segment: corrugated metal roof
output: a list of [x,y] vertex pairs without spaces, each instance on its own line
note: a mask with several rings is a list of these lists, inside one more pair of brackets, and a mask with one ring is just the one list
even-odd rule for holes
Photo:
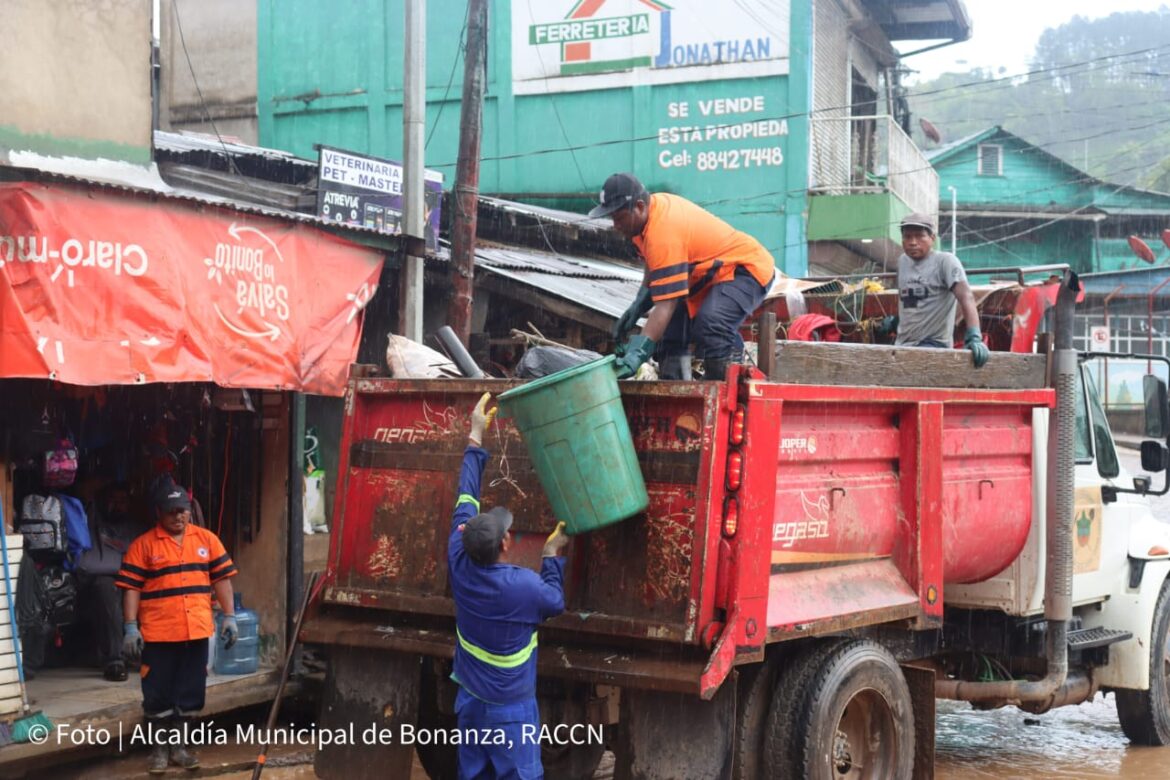
[[351,233],[373,236],[393,241],[398,237],[387,235],[372,228],[334,223],[314,215],[257,205],[193,190],[173,187],[160,178],[156,166],[145,167],[119,161],[101,160],[96,161],[69,157],[49,157],[26,152],[10,152],[8,156],[10,164],[2,167],[20,176],[42,181],[54,181],[159,197],[169,200],[228,208],[240,212],[305,223]]
[[236,139],[189,131],[173,132],[155,130],[154,141],[155,148],[178,154],[194,152],[202,152],[233,156],[262,158],[314,169],[318,166],[316,161],[304,159],[285,151],[244,144]]
[[[1121,270],[1084,274],[1079,277],[1088,295],[1107,295],[1123,285],[1122,289],[1117,294],[1120,298],[1135,297],[1145,297],[1157,286],[1170,278],[1170,267],[1164,266],[1152,266],[1154,267]],[[1157,294],[1157,298],[1170,297],[1170,284],[1166,284]]]
[[643,272],[618,263],[595,259],[546,253],[528,249],[512,247],[480,246],[476,252],[477,267],[494,274],[531,287],[604,315],[616,318],[621,315],[633,300],[641,283]]
[[502,211],[537,217],[543,221],[572,226],[592,231],[608,231],[612,229],[612,222],[609,218],[597,219],[592,219],[582,214],[484,196],[480,196],[479,200],[488,204]]

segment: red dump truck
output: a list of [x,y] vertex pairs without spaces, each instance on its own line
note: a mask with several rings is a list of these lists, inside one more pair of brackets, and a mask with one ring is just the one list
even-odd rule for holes
[[[988,366],[975,373],[966,352],[839,344],[781,344],[775,365],[733,370],[724,382],[625,382],[621,393],[651,503],[645,514],[572,539],[567,555],[565,612],[538,632],[543,756],[549,778],[589,778],[607,747],[615,752],[617,778],[931,777],[936,698],[966,699],[986,708],[1011,704],[1040,712],[1114,689],[1123,726],[1133,741],[1170,743],[1170,587],[1170,534],[1147,506],[1150,480],[1122,474],[1090,372],[1071,348],[1072,276],[1056,297],[1054,337],[1039,355],[994,353]],[[330,744],[318,753],[316,769],[324,777],[406,777],[415,750],[431,778],[455,777],[454,689],[448,677],[455,639],[445,548],[469,411],[481,392],[508,390],[515,382],[468,380],[400,381],[354,373],[347,396],[334,530],[325,586],[304,628],[303,639],[327,646],[330,662],[319,728],[358,727],[355,744]],[[503,420],[489,434],[483,505],[506,504],[515,513],[513,562],[537,567],[544,538],[555,522],[517,431]],[[1156,472],[1166,467],[1166,383],[1147,384],[1147,429],[1158,439],[1143,445],[1143,468]],[[760,357],[778,354],[767,328],[759,346]],[[371,724],[386,731],[380,740],[359,733]]]

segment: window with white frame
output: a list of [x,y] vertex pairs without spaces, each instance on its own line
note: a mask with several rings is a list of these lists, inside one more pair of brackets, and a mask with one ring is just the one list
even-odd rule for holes
[[1002,155],[1002,146],[995,144],[978,144],[978,175],[987,176],[1003,176]]

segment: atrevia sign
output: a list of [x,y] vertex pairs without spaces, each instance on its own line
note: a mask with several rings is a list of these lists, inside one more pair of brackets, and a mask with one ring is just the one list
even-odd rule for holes
[[718,3],[707,0],[674,0],[669,4],[655,0],[541,0],[537,2],[512,2],[513,92],[519,94],[571,91],[648,84],[659,84],[787,74],[789,52],[789,0],[738,0],[734,3]]
[[[398,162],[356,154],[322,145],[319,149],[319,180],[317,210],[319,216],[330,221],[370,228],[382,233],[397,234],[402,233],[403,166]],[[443,174],[428,169],[425,174],[424,193],[425,208],[424,227],[427,249],[436,250],[439,231]]]

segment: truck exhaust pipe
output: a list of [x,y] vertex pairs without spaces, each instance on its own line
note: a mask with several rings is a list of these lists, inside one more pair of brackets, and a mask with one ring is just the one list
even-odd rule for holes
[[976,682],[942,679],[936,681],[935,694],[937,698],[962,700],[974,702],[996,700],[1012,703],[1045,701],[1064,687],[1068,674],[1068,624],[1072,614],[1073,547],[1069,523],[1074,511],[1075,431],[1075,403],[1077,356],[1073,343],[1075,302],[1082,285],[1074,272],[1066,271],[1060,286],[1054,310],[1054,348],[1051,381],[1056,397],[1055,415],[1049,426],[1047,489],[1045,600],[1047,676],[1037,681],[1015,680],[988,682]]

